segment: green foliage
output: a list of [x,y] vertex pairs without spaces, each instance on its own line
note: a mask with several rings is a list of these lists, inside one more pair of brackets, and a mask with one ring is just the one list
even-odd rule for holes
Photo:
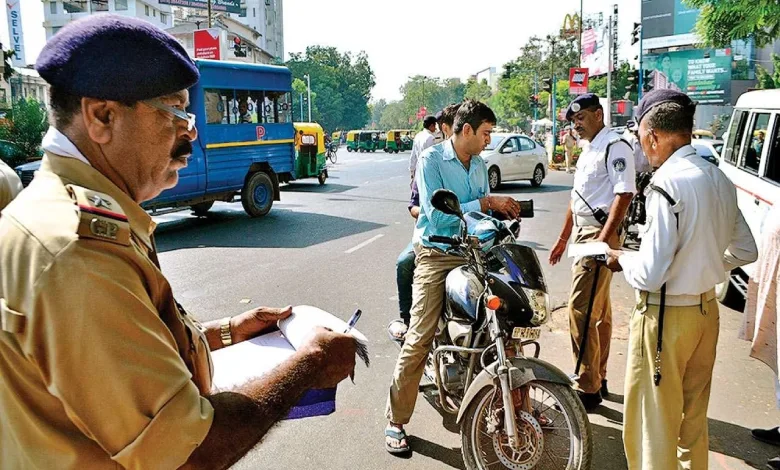
[[780,4],[775,0],[686,0],[687,5],[701,9],[696,26],[696,31],[701,38],[704,44],[713,47],[728,47],[732,41],[750,38],[754,39],[757,47],[762,47],[771,43],[780,36]]
[[[373,117],[379,128],[384,129],[397,129],[420,128],[421,124],[416,117],[418,111],[421,106],[425,106],[429,114],[433,115],[451,103],[457,103],[463,100],[467,87],[457,78],[450,78],[444,79],[417,75],[410,78],[401,88],[402,100],[387,103],[381,100],[375,104]],[[414,124],[409,123],[410,117]]]
[[468,79],[467,84],[466,82],[464,97],[467,99],[471,99],[486,102],[492,95],[492,91],[486,80],[479,82],[473,77]]
[[23,163],[29,158],[40,156],[40,146],[44,132],[48,129],[47,113],[40,103],[33,99],[21,99],[12,105],[12,118],[0,121],[0,140],[7,140],[16,144],[20,150],[18,155],[9,155],[7,163],[12,167]]
[[780,88],[780,55],[772,53],[772,57],[774,73],[770,74],[765,68],[759,65],[756,66],[756,77],[758,82],[757,87],[761,89],[771,89]]
[[[304,53],[292,53],[286,65],[291,70],[293,77],[301,82],[305,94],[305,74],[310,74],[312,93],[312,120],[319,123],[328,133],[338,129],[359,129],[364,127],[371,117],[368,106],[371,90],[375,84],[374,74],[369,64],[367,55],[362,52],[353,57],[351,53],[341,53],[335,47],[309,46]],[[295,100],[295,106],[300,107],[298,96]],[[308,113],[306,108],[303,113]]]

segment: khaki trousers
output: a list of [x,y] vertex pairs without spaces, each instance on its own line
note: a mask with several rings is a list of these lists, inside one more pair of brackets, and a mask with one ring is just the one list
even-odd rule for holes
[[386,416],[392,422],[398,424],[407,424],[413,412],[418,394],[418,388],[432,344],[444,303],[446,277],[449,272],[466,263],[463,258],[444,254],[438,250],[422,247],[417,254],[413,285],[411,317],[409,328],[393,374],[386,409]]
[[629,470],[671,470],[675,469],[704,470],[708,469],[708,433],[707,412],[719,330],[719,313],[717,300],[705,301],[700,305],[684,307],[667,306],[665,310],[661,362],[661,380],[659,386],[655,386],[653,380],[655,369],[654,363],[657,343],[659,306],[647,305],[641,295],[632,314],[630,325],[629,351],[625,385],[625,408],[623,437]]
[[[597,263],[591,258],[584,258],[575,263],[572,269],[572,283],[568,307],[573,355],[575,366],[579,356],[581,340],[587,328],[587,340],[577,383],[580,390],[586,393],[595,393],[600,390],[602,380],[606,378],[612,331],[612,315],[610,297],[610,284],[612,277],[612,272],[604,266],[598,268],[598,281],[589,325],[585,324],[589,302],[595,278]],[[600,232],[600,227],[576,227],[574,243],[595,242]],[[617,235],[610,242],[614,246],[617,242]]]

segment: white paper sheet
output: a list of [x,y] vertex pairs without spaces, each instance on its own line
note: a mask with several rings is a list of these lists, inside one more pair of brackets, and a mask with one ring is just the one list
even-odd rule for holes
[[213,385],[214,390],[229,390],[245,383],[251,379],[259,377],[269,372],[278,365],[294,354],[295,350],[279,330],[228,347],[217,350],[212,353],[212,358],[214,366]]
[[607,243],[601,242],[591,242],[587,243],[577,243],[568,245],[568,258],[580,258],[588,256],[606,256],[609,247]]
[[[318,308],[310,306],[304,305],[293,307],[293,312],[291,316],[278,322],[279,328],[290,343],[296,348],[301,346],[314,328],[319,327],[324,327],[340,333],[346,331],[348,326],[346,322],[333,315]],[[357,329],[353,328],[350,333],[359,342],[366,345],[368,342],[367,338],[361,333]]]

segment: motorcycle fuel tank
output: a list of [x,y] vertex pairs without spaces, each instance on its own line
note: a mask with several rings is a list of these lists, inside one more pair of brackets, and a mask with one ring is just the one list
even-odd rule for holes
[[479,320],[479,311],[478,309],[479,299],[484,290],[484,285],[474,273],[469,272],[466,266],[462,266],[451,271],[447,276],[445,284],[446,296],[446,301],[445,316],[447,320],[453,319],[474,323]]

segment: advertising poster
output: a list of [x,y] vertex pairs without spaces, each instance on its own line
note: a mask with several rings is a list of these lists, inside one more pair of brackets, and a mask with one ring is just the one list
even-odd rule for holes
[[606,74],[609,70],[610,59],[609,46],[608,23],[602,25],[594,28],[590,28],[583,31],[582,40],[582,67],[588,69],[590,77]]
[[207,29],[197,30],[193,32],[194,38],[194,55],[196,59],[205,59],[220,60],[220,30],[216,28]]
[[[224,12],[240,14],[241,12],[241,0],[211,0],[212,12]],[[208,9],[208,0],[159,0],[160,5],[161,4],[200,9]]]
[[731,49],[698,49],[672,52],[655,55],[648,55],[644,57],[644,69],[656,71],[656,87],[677,89],[689,95],[691,99],[702,104],[726,104],[730,102],[730,98],[732,66],[732,58]]

